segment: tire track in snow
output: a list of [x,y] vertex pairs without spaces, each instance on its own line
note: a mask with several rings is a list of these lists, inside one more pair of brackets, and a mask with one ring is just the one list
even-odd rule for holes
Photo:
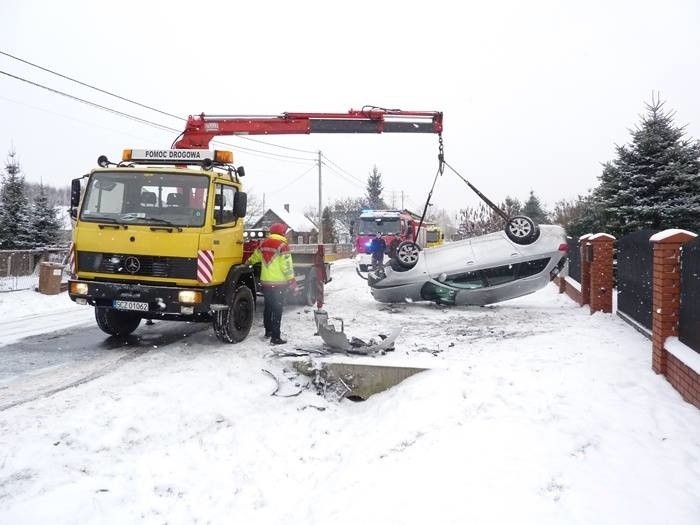
[[40,313],[32,314],[4,322],[0,319],[0,346],[7,345],[18,341],[26,337],[37,335],[85,324],[94,323],[94,314],[92,308],[64,308]]

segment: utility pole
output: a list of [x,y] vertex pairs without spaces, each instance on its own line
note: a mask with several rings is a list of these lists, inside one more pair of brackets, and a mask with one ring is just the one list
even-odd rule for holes
[[404,192],[402,189],[401,194],[401,210],[405,209],[404,206]]
[[323,235],[322,212],[322,154],[320,150],[318,152],[318,230],[318,241],[320,245],[324,242]]
[[266,210],[265,207],[265,194],[263,191],[262,198],[262,214],[264,215]]

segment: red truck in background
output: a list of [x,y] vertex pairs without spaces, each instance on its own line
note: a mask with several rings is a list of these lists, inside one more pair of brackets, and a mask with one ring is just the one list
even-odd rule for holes
[[354,245],[358,268],[362,273],[371,270],[371,249],[373,240],[379,235],[385,242],[387,256],[393,256],[400,243],[404,241],[415,241],[423,249],[426,245],[426,223],[422,224],[416,235],[420,222],[420,217],[407,210],[363,210],[360,215],[358,223],[353,226],[356,233]]

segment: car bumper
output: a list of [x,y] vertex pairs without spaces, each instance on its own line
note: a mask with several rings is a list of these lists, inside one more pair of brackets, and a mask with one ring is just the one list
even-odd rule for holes
[[[211,309],[216,287],[202,288],[168,287],[134,284],[97,282],[86,280],[69,280],[69,295],[72,300],[78,303],[101,307],[113,308],[117,305],[128,303],[133,303],[145,308],[145,310],[132,310],[146,318],[153,317],[166,317],[175,318],[184,316],[193,317],[208,315]],[[201,302],[195,304],[180,302],[178,294],[183,291],[195,291],[201,293]],[[87,285],[87,293],[81,294],[73,292],[75,282]],[[114,303],[119,300],[123,303]]]

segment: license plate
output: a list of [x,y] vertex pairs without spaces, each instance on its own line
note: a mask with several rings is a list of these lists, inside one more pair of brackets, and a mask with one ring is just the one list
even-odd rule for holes
[[120,300],[114,300],[113,304],[114,308],[121,310],[149,311],[149,303],[147,302],[126,301]]

